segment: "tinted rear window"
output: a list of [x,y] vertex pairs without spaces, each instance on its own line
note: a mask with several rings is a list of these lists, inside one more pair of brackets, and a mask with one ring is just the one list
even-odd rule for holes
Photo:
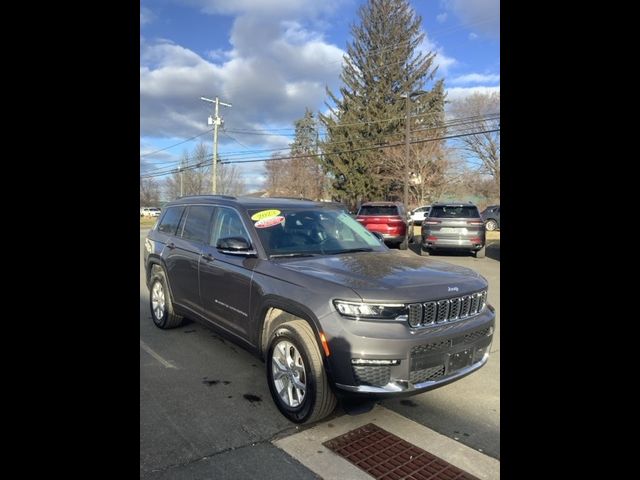
[[213,206],[191,206],[188,211],[182,235],[183,238],[204,244],[209,244],[210,221],[214,208]]
[[172,207],[167,209],[159,224],[158,225],[157,230],[171,235],[175,234],[183,212],[185,207]]
[[395,216],[399,215],[397,206],[390,205],[392,206],[362,206],[358,214],[361,215],[370,215],[391,216]]
[[473,206],[433,206],[429,214],[430,217],[445,218],[477,218],[480,216],[477,207]]

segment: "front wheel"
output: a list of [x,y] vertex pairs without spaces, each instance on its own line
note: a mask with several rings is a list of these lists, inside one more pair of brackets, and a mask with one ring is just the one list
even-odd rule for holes
[[430,256],[431,253],[430,250],[426,249],[423,247],[421,247],[420,250],[420,255],[423,256]]
[[492,231],[496,230],[497,226],[497,222],[495,220],[491,219],[486,222],[485,227],[487,231]]
[[485,258],[486,248],[484,245],[483,247],[475,252],[475,257],[478,258]]
[[408,246],[408,237],[405,237],[405,238],[402,242],[398,244],[398,248],[401,250],[407,250]]
[[336,407],[336,398],[330,387],[318,345],[313,332],[308,323],[302,320],[295,320],[284,324],[277,328],[271,340],[267,356],[267,377],[271,394],[276,405],[282,414],[294,423],[308,423],[318,421],[330,414]]

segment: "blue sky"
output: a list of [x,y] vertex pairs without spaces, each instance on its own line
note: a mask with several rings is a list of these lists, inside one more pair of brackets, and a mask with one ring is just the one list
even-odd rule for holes
[[[291,141],[294,121],[302,116],[306,106],[313,111],[325,111],[325,85],[337,92],[342,57],[350,38],[350,25],[357,22],[357,11],[363,0],[142,0],[140,7],[140,147],[142,174],[176,166],[186,148],[190,150],[201,140],[211,146],[213,134],[206,134],[192,141],[154,153],[208,130],[207,118],[211,113],[211,105],[200,100],[201,96],[219,98],[234,105],[230,108],[221,107],[226,132],[219,136],[219,153],[221,158],[236,159],[270,156],[270,152],[253,152],[259,150],[286,148]],[[477,91],[499,91],[500,71],[499,42],[499,0],[410,0],[411,5],[423,19],[423,28],[427,35],[423,49],[437,52],[438,78],[444,78],[450,101]],[[260,189],[263,177],[263,163],[251,163],[239,166],[249,190]]]

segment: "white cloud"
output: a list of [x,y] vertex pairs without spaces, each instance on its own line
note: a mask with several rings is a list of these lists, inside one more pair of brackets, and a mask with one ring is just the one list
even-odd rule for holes
[[500,0],[445,0],[443,3],[449,10],[454,12],[457,17],[466,25],[488,36],[500,38]]
[[449,68],[457,64],[458,62],[455,58],[445,55],[443,47],[440,46],[429,39],[428,35],[425,35],[424,39],[419,48],[425,54],[431,52],[435,52],[436,56],[433,64],[438,66],[438,76],[445,76],[448,74]]
[[500,74],[490,74],[470,73],[453,78],[449,83],[456,85],[475,84],[490,83],[500,82]]
[[466,98],[467,97],[476,93],[487,94],[493,93],[495,92],[500,93],[500,86],[476,86],[474,87],[456,87],[447,89],[447,95],[446,99],[449,101],[454,101]]
[[224,14],[228,15],[241,14],[250,14],[265,17],[291,18],[304,16],[311,17],[324,13],[332,11],[347,0],[325,0],[321,2],[302,0],[235,0],[231,1],[227,0],[184,0],[185,3],[198,7],[205,13],[212,14]]
[[448,16],[448,14],[447,12],[443,12],[443,13],[437,15],[436,18],[437,22],[439,23],[443,23],[447,20]]
[[469,40],[474,40],[478,38],[479,37],[476,33],[472,32],[468,35]]
[[[192,136],[207,129],[207,118],[211,113],[211,107],[200,100],[200,96],[213,97],[217,95],[223,100],[233,104],[232,108],[221,107],[226,129],[243,129],[292,127],[294,121],[302,116],[306,107],[315,110],[322,107],[325,96],[325,84],[335,90],[338,85],[343,51],[323,40],[320,34],[306,30],[298,23],[277,20],[267,21],[259,16],[241,15],[235,19],[230,38],[232,50],[207,52],[204,57],[189,49],[166,40],[152,42],[148,40],[141,44],[140,88],[140,127],[142,136],[155,137],[185,137]],[[243,143],[278,148],[291,139],[281,136],[244,136],[232,134]],[[221,137],[221,142],[232,142]]]
[[151,22],[155,19],[155,15],[153,13],[149,8],[142,6],[140,6],[140,25],[141,27]]

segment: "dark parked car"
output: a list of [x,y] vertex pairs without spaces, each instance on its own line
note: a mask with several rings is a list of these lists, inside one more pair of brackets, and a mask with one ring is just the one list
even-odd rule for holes
[[485,230],[484,223],[475,205],[468,203],[453,203],[438,203],[433,205],[428,215],[423,222],[421,230],[421,255],[428,256],[433,250],[464,250],[473,252],[476,258],[483,258],[485,254]]
[[267,380],[275,404],[289,420],[300,423],[319,420],[332,412],[339,396],[383,397],[417,394],[447,384],[481,368],[488,360],[495,319],[494,308],[487,304],[487,280],[470,269],[413,256],[405,256],[387,248],[378,238],[341,209],[320,202],[213,195],[182,198],[165,206],[161,217],[145,240],[144,260],[153,323],[163,329],[178,327],[185,316],[216,328],[265,360]]
[[485,229],[489,231],[500,230],[500,205],[493,205],[487,207],[481,212],[481,216],[485,224]]
[[404,204],[397,202],[368,202],[361,205],[358,211],[356,218],[367,230],[380,234],[384,240],[386,244],[398,246],[399,249],[404,250],[408,249],[408,244],[413,241],[413,224],[405,209]]

